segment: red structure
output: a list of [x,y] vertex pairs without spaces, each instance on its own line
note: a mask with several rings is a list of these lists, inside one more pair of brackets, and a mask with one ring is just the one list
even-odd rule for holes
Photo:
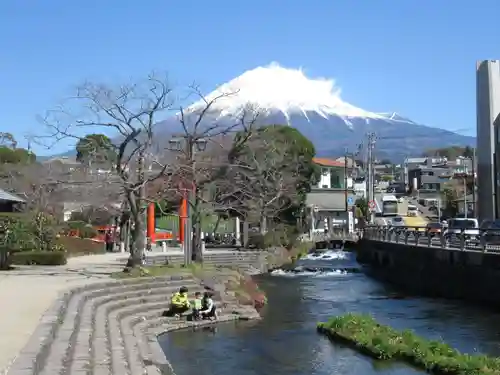
[[179,240],[182,246],[183,244],[184,246],[185,238],[186,227],[187,213],[187,200],[184,196],[181,201],[181,203],[179,211]]
[[[161,233],[156,234],[155,215],[155,203],[150,203],[147,208],[147,236],[153,244],[157,240],[173,239],[171,233]],[[185,233],[186,229],[187,211],[187,199],[182,197],[181,204],[179,210],[179,231],[178,238],[182,245],[184,243]]]
[[148,206],[147,211],[147,237],[150,238],[152,244],[153,243],[155,242],[155,204],[151,202]]

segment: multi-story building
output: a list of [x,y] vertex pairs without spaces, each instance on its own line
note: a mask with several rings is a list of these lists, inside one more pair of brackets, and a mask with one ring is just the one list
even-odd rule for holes
[[477,181],[478,189],[477,205],[478,215],[480,220],[495,219],[499,217],[499,205],[497,191],[498,187],[498,183],[495,170],[496,160],[495,155],[498,142],[494,128],[494,124],[500,111],[500,60],[483,60],[476,63],[476,94],[477,116],[477,145],[478,177]]
[[[453,179],[457,179],[465,183],[470,184],[476,174],[477,164],[473,166],[473,160],[469,158],[459,157],[454,160],[449,160],[445,158],[428,157],[426,158],[410,158],[406,160],[405,167],[405,180],[408,184],[409,192],[418,195],[420,199],[440,199],[445,185]],[[472,199],[468,202],[473,206]]]
[[471,158],[460,157],[455,160],[449,160],[445,158],[428,157],[426,158],[408,158],[405,164],[405,176],[410,192],[418,191],[420,196],[430,198],[438,198],[445,184],[454,178],[463,178],[463,176],[472,176],[475,172],[475,166],[473,166],[473,162]]
[[353,172],[357,167],[349,162],[346,167],[345,162],[331,159],[321,158],[314,158],[314,162],[321,168],[321,175],[319,181],[316,185],[311,187],[311,191],[307,196],[307,206],[310,211],[311,223],[311,231],[325,230],[325,224],[329,228],[337,226],[346,226],[350,218],[348,201],[356,200],[356,195],[354,191],[354,185],[352,177]]

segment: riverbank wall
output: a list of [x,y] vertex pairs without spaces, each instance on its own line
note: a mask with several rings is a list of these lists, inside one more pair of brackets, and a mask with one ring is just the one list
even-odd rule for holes
[[451,249],[431,248],[369,240],[361,240],[357,248],[357,261],[364,266],[366,274],[382,281],[391,283],[407,292],[435,297],[466,300],[478,304],[486,305],[500,310],[500,254],[466,251]]

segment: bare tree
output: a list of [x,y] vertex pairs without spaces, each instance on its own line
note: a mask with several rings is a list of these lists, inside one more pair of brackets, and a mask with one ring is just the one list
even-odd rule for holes
[[[51,131],[49,139],[57,141],[70,138],[76,143],[85,139],[88,134],[103,134],[112,137],[112,143],[99,146],[109,148],[104,161],[101,157],[100,164],[107,163],[111,172],[118,180],[132,222],[130,266],[139,266],[145,245],[145,212],[147,203],[157,200],[158,195],[151,195],[148,186],[160,179],[167,182],[175,175],[181,176],[182,184],[168,188],[177,192],[190,186],[199,186],[197,177],[201,168],[213,169],[213,165],[209,168],[197,162],[199,156],[194,154],[195,146],[201,142],[212,143],[219,137],[238,131],[249,133],[248,121],[243,114],[223,125],[210,115],[216,101],[232,95],[224,93],[211,98],[204,98],[196,87],[190,87],[190,94],[194,94],[199,100],[196,105],[187,109],[175,106],[176,98],[167,81],[152,75],[141,81],[113,88],[105,85],[86,83],[79,87],[75,96],[67,101],[61,108],[49,112],[43,120]],[[156,140],[158,135],[157,126],[163,114],[172,110],[177,110],[175,125],[167,121],[174,129],[162,129],[172,134],[178,130],[179,134],[174,134],[183,142],[178,142],[179,147],[166,147]]]
[[14,193],[26,200],[25,210],[42,211],[48,213],[59,213],[64,203],[80,203],[82,207],[87,206],[93,206],[105,208],[114,206],[112,202],[119,202],[120,192],[117,181],[102,175],[89,177],[83,168],[79,169],[69,168],[58,161],[47,163],[17,164],[3,164],[0,170],[0,186],[6,190]]
[[238,166],[232,170],[233,178],[230,180],[236,182],[238,194],[232,194],[234,205],[241,205],[240,211],[244,211],[249,218],[260,220],[260,228],[262,233],[267,232],[267,219],[276,220],[282,212],[298,202],[298,194],[297,189],[300,163],[289,154],[287,145],[277,140],[259,134],[251,140],[233,163]]
[[221,92],[205,98],[196,87],[190,86],[190,94],[199,100],[192,106],[185,109],[181,107],[177,114],[177,120],[182,130],[176,134],[170,141],[170,146],[167,150],[169,154],[170,166],[167,170],[168,174],[155,185],[153,194],[159,198],[167,196],[177,200],[183,198],[187,200],[190,212],[189,217],[191,221],[188,225],[193,227],[194,233],[194,240],[192,244],[188,242],[187,246],[192,247],[192,254],[195,261],[202,261],[201,240],[201,221],[204,216],[218,211],[227,209],[226,201],[219,199],[221,187],[227,187],[228,170],[232,168],[230,155],[245,144],[251,137],[258,121],[259,115],[258,109],[245,105],[233,114],[226,114],[223,119],[219,118],[219,114],[214,107],[233,97],[238,92]]

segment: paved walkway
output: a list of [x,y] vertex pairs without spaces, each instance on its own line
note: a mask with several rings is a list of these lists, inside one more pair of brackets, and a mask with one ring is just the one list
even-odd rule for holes
[[63,291],[81,285],[102,281],[109,278],[110,273],[121,270],[126,262],[128,254],[102,254],[70,258],[67,265],[46,267],[42,266],[28,266],[10,271],[0,272],[0,297],[1,305],[0,334],[0,374],[4,374],[1,370],[8,366],[25,345],[37,326],[43,313],[47,310],[59,294]]

